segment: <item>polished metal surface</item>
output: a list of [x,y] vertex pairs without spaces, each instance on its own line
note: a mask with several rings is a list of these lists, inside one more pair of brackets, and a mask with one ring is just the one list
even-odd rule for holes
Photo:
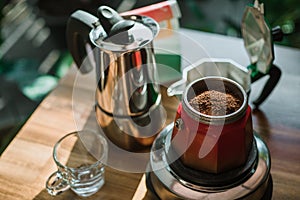
[[273,46],[272,36],[271,31],[266,22],[264,16],[264,3],[260,4],[256,0],[254,6],[246,6],[242,20],[241,26],[241,30],[244,41],[244,45],[250,59],[251,63],[256,65],[258,71],[264,74],[268,72],[274,59]]
[[105,50],[101,50],[96,58],[97,63],[96,64],[97,68],[96,69],[98,85],[96,95],[97,102],[100,108],[105,112],[111,115],[117,116],[139,116],[145,114],[149,110],[151,106],[160,101],[160,92],[157,75],[153,49],[150,44],[137,51],[129,52],[112,52]]
[[154,142],[152,148],[150,160],[150,165],[153,170],[150,174],[150,177],[154,191],[162,199],[212,199],[210,200],[219,199],[261,199],[265,192],[269,182],[270,174],[270,166],[271,164],[269,151],[265,143],[256,134],[255,136],[256,146],[257,144],[258,155],[257,166],[250,171],[250,177],[245,180],[240,180],[224,187],[208,187],[194,184],[179,177],[169,166],[170,161],[167,160],[167,155],[170,148],[171,140],[171,135],[173,127],[173,123],[164,128],[160,133]]
[[208,76],[219,76],[231,79],[235,81],[241,85],[248,95],[250,92],[251,88],[250,71],[245,67],[237,63],[230,59],[214,58],[205,58],[199,60],[187,67],[183,69],[182,75],[182,79],[172,84],[168,89],[168,95],[171,96],[176,95],[181,96],[183,93],[187,85],[196,80]]
[[96,93],[96,97],[98,105],[103,111],[111,115],[118,116],[139,116],[145,114],[153,104],[157,103],[157,100],[160,100],[160,92],[157,77],[156,64],[154,56],[154,51],[152,42],[158,33],[159,27],[155,21],[148,17],[134,16],[128,16],[127,18],[135,21],[135,25],[128,30],[128,37],[130,37],[130,44],[117,44],[109,40],[109,39],[101,26],[98,26],[90,32],[90,39],[97,47],[94,52],[94,54],[96,65],[96,73],[98,85]]
[[[117,52],[121,52],[119,53],[133,51],[143,48],[149,44],[151,44],[153,40],[157,35],[159,31],[159,26],[157,22],[151,18],[145,16],[133,15],[128,16],[122,16],[126,20],[131,20],[135,22],[134,26],[128,30],[128,34],[130,43],[122,44],[112,42],[108,36],[107,38],[107,34],[104,30],[103,27],[98,24],[95,24],[95,28],[90,32],[89,36],[92,42],[96,47],[110,51]],[[122,36],[117,34],[116,36]]]
[[[111,142],[125,150],[131,151],[150,150],[153,141],[163,126],[165,122],[161,119],[164,113],[162,106],[160,106],[160,98],[155,104],[150,107],[149,111],[143,115],[132,118],[128,116],[129,117],[118,117],[110,115],[106,113],[98,106],[96,106],[96,114],[98,123],[104,132]],[[151,120],[157,123],[151,123],[150,124]]]
[[[127,31],[130,43],[123,44],[115,43],[106,35],[101,26],[98,26],[90,32],[90,39],[96,46],[94,51],[94,55],[96,66],[97,85],[96,94],[96,115],[98,123],[107,136],[118,146],[127,150],[137,150],[150,147],[155,137],[163,127],[163,110],[161,106],[161,97],[154,55],[153,43],[152,42],[158,33],[159,27],[157,23],[152,19],[147,17],[133,15],[124,18],[135,21],[134,26]],[[118,38],[118,35],[113,36]]]
[[[66,30],[68,47],[79,70],[84,74],[90,73],[94,68],[96,79],[95,97],[96,105],[96,116],[99,126],[110,139],[121,148],[131,151],[139,149],[143,146],[149,149],[156,135],[163,127],[165,110],[161,108],[161,97],[153,45],[153,40],[157,35],[159,30],[159,26],[157,22],[151,18],[144,16],[132,15],[123,17],[111,8],[101,5],[98,9],[98,17],[81,10],[77,10],[69,17]],[[89,45],[93,49],[89,55],[87,51]]]

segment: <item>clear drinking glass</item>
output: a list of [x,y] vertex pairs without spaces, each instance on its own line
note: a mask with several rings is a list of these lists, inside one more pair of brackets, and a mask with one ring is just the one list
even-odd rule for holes
[[73,190],[77,195],[85,197],[89,196],[97,192],[105,183],[105,167],[104,165],[107,160],[108,147],[105,138],[99,134],[88,130],[81,130],[83,131],[78,131],[67,134],[56,143],[53,150],[53,158],[58,168],[58,170],[51,175],[46,182],[46,186],[48,193],[54,196],[59,194],[69,189]]

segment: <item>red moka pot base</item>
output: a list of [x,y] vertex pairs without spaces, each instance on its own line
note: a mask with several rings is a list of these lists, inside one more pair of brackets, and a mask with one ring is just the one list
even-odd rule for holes
[[252,146],[253,138],[253,130],[252,126],[251,109],[249,105],[243,117],[234,122],[226,124],[208,124],[202,123],[190,117],[185,111],[180,103],[175,120],[181,118],[183,122],[183,126],[179,129],[175,126],[172,133],[172,146],[177,154],[181,155],[180,159],[185,166],[208,173],[221,173],[239,167],[245,163],[247,159]]

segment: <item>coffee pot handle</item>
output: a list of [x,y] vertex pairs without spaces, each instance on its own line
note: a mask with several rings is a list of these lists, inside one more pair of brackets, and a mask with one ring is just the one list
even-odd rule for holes
[[[91,42],[89,36],[90,31],[95,27],[97,22],[98,22],[98,18],[86,12],[81,10],[77,10],[70,16],[67,23],[66,32],[66,37],[68,48],[77,66],[82,73],[87,73],[93,69],[92,65],[91,60],[87,59],[86,60],[87,56],[86,44],[90,44],[93,49],[94,45]],[[85,61],[83,66],[83,61]]]
[[281,72],[280,68],[273,64],[272,65],[268,73],[266,74],[259,73],[257,76],[253,77],[251,77],[251,81],[252,83],[258,80],[264,76],[267,75],[269,75],[269,77],[263,88],[261,93],[257,99],[252,102],[257,110],[262,102],[263,103],[265,100],[271,93],[277,84],[281,76]]

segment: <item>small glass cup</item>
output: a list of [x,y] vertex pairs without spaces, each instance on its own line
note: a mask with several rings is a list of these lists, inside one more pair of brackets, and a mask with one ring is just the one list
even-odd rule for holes
[[83,130],[70,133],[61,138],[55,145],[53,151],[53,158],[58,168],[59,169],[49,177],[46,182],[46,187],[49,194],[53,196],[58,195],[67,190],[70,189],[80,196],[85,197],[90,196],[98,191],[105,183],[105,169],[104,165],[107,161],[108,147],[107,142],[103,136],[92,131],[87,130]]

